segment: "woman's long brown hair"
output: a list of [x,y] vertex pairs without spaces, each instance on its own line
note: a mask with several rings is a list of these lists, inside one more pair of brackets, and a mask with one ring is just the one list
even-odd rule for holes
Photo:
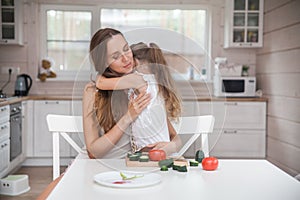
[[[98,89],[95,95],[95,100],[94,107],[99,124],[103,128],[104,132],[109,131],[116,123],[119,119],[125,112],[127,108],[128,104],[128,100],[127,96],[124,91],[102,90]],[[123,36],[122,33],[117,30],[109,28],[104,28],[106,29],[101,29],[96,32],[91,40],[90,47],[90,56],[95,68],[98,73],[108,78],[119,77],[123,75],[116,72],[110,69],[107,65],[107,42],[111,39],[113,35],[117,35],[119,34]]]
[[169,118],[176,119],[181,115],[181,100],[176,89],[174,81],[169,70],[169,67],[165,59],[162,51],[159,46],[154,43],[150,43],[149,46],[146,44],[141,42],[131,46],[134,58],[143,61],[147,61],[146,65],[149,65],[150,70],[154,74],[157,81],[158,82],[159,92],[163,97],[165,101],[166,110]]

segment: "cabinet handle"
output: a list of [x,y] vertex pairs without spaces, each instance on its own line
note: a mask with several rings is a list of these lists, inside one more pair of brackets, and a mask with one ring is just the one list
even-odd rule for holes
[[224,105],[231,106],[237,106],[239,104],[236,102],[225,102]]
[[46,101],[45,104],[59,104],[59,102],[57,101],[53,101],[55,102],[51,101]]
[[7,128],[7,126],[5,125],[3,126],[1,126],[1,130],[3,130]]
[[1,108],[1,112],[5,111],[6,110],[8,109],[5,107],[3,108]]
[[237,134],[237,130],[224,130],[224,133],[227,134]]

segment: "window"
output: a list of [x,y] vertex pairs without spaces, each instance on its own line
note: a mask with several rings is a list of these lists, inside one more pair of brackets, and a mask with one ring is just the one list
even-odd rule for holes
[[86,66],[82,64],[88,54],[88,49],[92,31],[92,14],[91,9],[87,8],[67,6],[69,7],[61,6],[52,6],[48,5],[46,6],[42,6],[42,31],[44,31],[42,42],[43,56],[52,58],[54,62],[53,70],[57,72],[59,79],[73,79],[81,66],[86,67],[82,70],[89,70]]
[[200,69],[206,69],[207,49],[207,11],[203,9],[160,9],[114,9],[101,9],[101,23],[102,27],[112,27],[122,31],[130,44],[142,41],[145,42],[155,42],[164,50],[168,63],[174,69],[174,77],[177,79],[200,79]]
[[200,79],[201,73],[206,74],[210,73],[209,60],[210,55],[209,46],[209,9],[195,6],[191,7],[174,6],[165,8],[152,5],[129,6],[116,8],[103,7],[91,8],[78,6],[72,7],[46,5],[42,7],[42,19],[45,19],[45,24],[43,42],[44,55],[51,57],[55,60],[55,69],[58,74],[62,74],[66,77],[80,68],[87,71],[90,69],[86,66],[82,68],[82,64],[87,57],[88,53],[89,42],[92,35],[99,27],[112,27],[118,29],[123,33],[130,44],[138,42],[154,42],[160,46],[164,51],[169,65],[173,67],[174,71],[175,78],[191,79]]

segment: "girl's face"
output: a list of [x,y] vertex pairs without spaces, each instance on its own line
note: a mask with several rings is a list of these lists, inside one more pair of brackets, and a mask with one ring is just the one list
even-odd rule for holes
[[119,73],[126,74],[131,73],[133,69],[134,65],[132,52],[127,42],[122,35],[118,34],[119,35],[113,35],[111,39],[107,42],[107,59],[109,67],[113,70]]

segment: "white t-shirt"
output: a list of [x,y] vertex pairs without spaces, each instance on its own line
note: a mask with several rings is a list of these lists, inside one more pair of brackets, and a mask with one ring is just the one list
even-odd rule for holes
[[[131,124],[132,130],[132,135],[131,139],[132,151],[138,151],[149,144],[152,144],[158,142],[169,142],[170,140],[168,127],[167,122],[167,115],[165,107],[165,103],[163,98],[158,92],[158,84],[155,78],[154,74],[143,74],[136,72],[142,75],[148,86],[146,92],[151,94],[151,99],[150,103],[142,112],[135,121]],[[128,93],[128,97],[132,94],[134,90],[130,89]],[[134,99],[136,96],[134,94]]]

